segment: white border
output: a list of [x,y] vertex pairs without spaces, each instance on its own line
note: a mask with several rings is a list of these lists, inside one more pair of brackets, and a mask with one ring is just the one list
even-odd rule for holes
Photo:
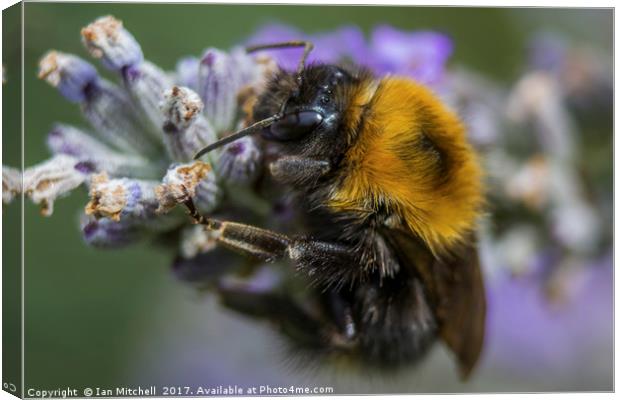
[[[304,4],[327,5],[368,5],[387,6],[391,5],[420,6],[499,7],[548,7],[571,8],[614,8],[613,1],[597,0],[584,1],[580,0],[570,0],[556,1],[544,0],[535,1],[529,0],[525,1],[505,0],[498,4],[496,1],[470,0],[466,2],[448,1],[392,1],[377,3],[377,1],[361,0],[350,1],[342,0],[336,2],[316,0],[311,2],[294,0],[283,1],[279,0],[262,1],[256,0],[246,0],[235,4]],[[579,399],[583,397],[600,399],[616,396],[612,393],[543,393],[544,398],[559,399]],[[178,1],[162,0],[140,1],[106,1],[122,3],[202,3],[213,4],[234,3],[226,1]],[[24,375],[24,286],[24,256],[22,247],[22,373],[22,379]],[[22,170],[24,161],[24,81],[23,62],[24,52],[22,47],[22,91],[21,95],[22,143]],[[480,396],[491,396],[495,399],[502,399],[515,398],[515,394],[473,394],[458,396],[464,399],[476,399]],[[618,360],[615,343],[618,338],[618,332],[615,325],[615,312],[614,315],[614,373],[618,371]],[[426,399],[454,399],[454,395],[416,395],[416,398]],[[618,33],[615,27],[615,9],[614,10],[614,88],[616,68],[615,58],[618,40]],[[18,3],[14,0],[0,0],[2,10]],[[377,398],[404,399],[409,395],[378,395]],[[61,2],[82,3],[103,3],[104,1],[82,0],[65,0]],[[521,400],[534,398],[540,394],[517,394]],[[614,189],[617,185],[619,180],[614,157]],[[618,110],[614,107],[614,132],[616,132],[618,117]],[[1,390],[0,400],[15,398]],[[24,240],[24,214],[22,197],[22,244]],[[24,8],[22,4],[22,44],[24,37]],[[0,53],[2,49],[2,23],[0,18]],[[618,309],[619,303],[618,297],[614,296],[614,311]],[[619,241],[614,228],[614,249],[617,247]],[[614,380],[614,388],[618,388],[619,378],[615,373]],[[614,154],[618,154],[618,143],[614,137]],[[617,92],[614,89],[614,104],[617,105]],[[337,396],[351,398],[363,398],[367,396]],[[618,205],[614,190],[614,210]],[[237,399],[251,399],[255,397],[237,397]],[[2,101],[0,97],[0,118],[1,120]],[[22,380],[22,393],[26,383]],[[614,211],[614,226],[616,226],[616,216]],[[0,141],[0,164],[2,159]],[[2,373],[2,366],[0,362],[0,377]],[[3,301],[0,295],[0,308]],[[0,331],[3,324],[0,318]],[[0,274],[0,288],[2,283],[2,278]],[[35,0],[30,0],[27,2],[38,2]],[[307,398],[305,397],[289,397],[293,398]],[[616,260],[614,251],[614,265]],[[616,277],[614,272],[614,282]],[[0,231],[0,240],[2,235]]]

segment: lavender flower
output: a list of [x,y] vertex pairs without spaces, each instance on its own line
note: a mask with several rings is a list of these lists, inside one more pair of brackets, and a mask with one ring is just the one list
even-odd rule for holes
[[144,136],[145,131],[138,119],[137,112],[126,93],[116,86],[98,76],[93,66],[75,56],[54,51],[50,51],[40,61],[39,77],[44,79],[59,90],[62,95],[69,100],[80,104],[83,114],[105,141],[121,150],[153,155],[159,151],[156,143]]
[[86,101],[88,88],[93,85],[96,85],[99,77],[95,68],[90,64],[75,56],[54,51],[50,51],[41,59],[39,69],[39,78],[44,79],[53,86],[57,88],[64,97],[73,102],[81,102]]
[[146,221],[151,220],[156,216],[155,210],[159,207],[159,203],[156,198],[154,191],[159,182],[135,180],[125,178],[110,180],[106,172],[92,175],[90,186],[90,201],[85,208],[85,213],[99,218],[106,217],[117,222],[121,220],[121,214],[123,219],[130,218],[136,220],[142,220]]
[[52,154],[63,154],[74,157],[81,162],[82,168],[86,168],[89,164],[92,171],[100,171],[104,170],[113,176],[118,176],[125,175],[138,178],[153,177],[157,176],[158,168],[153,165],[145,158],[138,155],[122,153],[114,150],[102,143],[87,133],[75,127],[58,123],[47,136],[47,145]]
[[442,77],[446,61],[451,56],[453,47],[452,42],[447,36],[434,32],[416,32],[408,33],[397,30],[389,26],[379,26],[373,32],[371,42],[371,48],[373,64],[372,66],[375,71],[379,71],[400,74],[410,76],[423,83],[430,84],[437,83]]
[[164,92],[164,98],[160,104],[161,111],[164,118],[163,129],[166,134],[164,140],[168,153],[173,160],[184,162],[192,160],[194,155],[202,148],[214,142],[217,138],[215,131],[207,119],[202,113],[204,106],[199,96],[189,88],[175,86]]
[[260,167],[262,164],[262,154],[255,142],[255,139],[251,137],[245,137],[223,147],[217,166],[218,175],[229,181],[246,184],[253,182],[261,171]]
[[92,216],[83,215],[81,219],[80,224],[83,239],[88,245],[99,248],[118,248],[130,245],[145,237],[144,231],[134,224],[130,223],[126,220],[122,221],[114,221],[108,218],[104,218],[98,219]]
[[86,27],[82,29],[81,33],[85,46],[93,57],[100,59],[105,67],[112,70],[117,70],[141,63],[143,59],[143,55],[140,46],[133,36],[124,28],[122,22],[111,16],[105,16],[98,19]]
[[179,204],[183,204],[189,200],[193,201],[200,211],[207,213],[211,212],[217,205],[219,198],[219,189],[215,182],[214,175],[209,165],[200,161],[196,161],[191,164],[178,165],[174,165],[169,169],[164,178],[162,184],[155,188],[155,192],[158,200],[159,206],[157,211],[163,213],[167,212]]
[[[602,343],[611,343],[613,338],[612,299],[612,259],[607,255],[587,265],[568,269],[557,275],[554,287],[546,286],[533,270],[519,277],[500,276],[489,291],[490,313],[488,320],[488,342],[486,353],[493,369],[502,365],[516,368],[524,375],[535,375],[559,372],[568,369],[580,372],[584,361],[589,362],[584,356]],[[607,362],[611,365],[611,353]]]
[[224,52],[216,49],[208,49],[204,54],[200,62],[199,71],[199,80],[198,84],[199,92],[205,103],[205,115],[212,121],[217,131],[221,131],[232,128],[236,99],[237,91],[239,87],[238,82],[232,77],[233,65],[230,56]]
[[175,74],[176,74],[176,80],[179,84],[181,86],[187,87],[195,91],[198,89],[198,73],[200,61],[197,57],[189,56],[181,59],[177,62]]
[[124,82],[127,89],[143,111],[147,121],[150,125],[150,130],[156,138],[161,139],[162,135],[161,129],[164,119],[159,109],[159,105],[163,99],[163,93],[173,85],[172,81],[165,72],[155,65],[146,61],[140,64],[126,67],[123,71]]
[[[292,27],[278,24],[264,26],[253,34],[248,44],[253,45],[273,43],[296,40],[310,40],[315,46],[313,52],[309,54],[308,62],[336,63],[343,60],[348,60],[360,65],[366,65],[372,55],[360,29],[353,26],[344,27],[334,31],[315,35],[307,35]],[[282,68],[289,70],[295,70],[298,64],[302,49],[298,48],[288,49],[269,50],[264,52],[275,58]]]

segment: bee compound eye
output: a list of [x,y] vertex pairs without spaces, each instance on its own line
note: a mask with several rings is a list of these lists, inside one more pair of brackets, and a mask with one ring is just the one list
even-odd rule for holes
[[321,113],[314,111],[297,111],[285,115],[284,117],[271,125],[267,133],[267,138],[282,141],[296,140],[314,131],[323,121],[323,116]]

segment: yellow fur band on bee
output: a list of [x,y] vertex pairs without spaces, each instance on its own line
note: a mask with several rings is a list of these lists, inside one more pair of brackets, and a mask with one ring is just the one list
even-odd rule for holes
[[332,193],[328,206],[337,211],[358,210],[377,210],[382,207],[397,214],[403,227],[409,228],[426,243],[434,253],[439,253],[457,243],[472,230],[481,211],[483,200],[482,172],[475,153],[467,140],[463,125],[457,116],[439,101],[429,89],[409,79],[396,77],[387,77],[378,82],[364,79],[356,90],[348,112],[352,117],[345,121],[345,131],[355,132],[355,138],[345,156],[342,184]]

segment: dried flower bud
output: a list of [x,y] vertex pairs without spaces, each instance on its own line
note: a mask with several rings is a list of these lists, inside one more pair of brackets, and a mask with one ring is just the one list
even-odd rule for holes
[[226,145],[223,149],[220,155],[217,166],[217,172],[218,176],[230,182],[239,183],[250,183],[257,177],[261,169],[262,157],[261,151],[257,146],[254,138],[247,136]]
[[175,86],[164,93],[164,100],[160,106],[165,120],[163,128],[166,133],[164,140],[167,149],[171,157],[176,161],[185,162],[192,160],[195,154],[201,149],[216,140],[216,135],[214,130],[201,113],[203,108],[203,104],[198,95],[188,88]]
[[175,86],[164,92],[164,101],[160,104],[160,108],[166,120],[168,125],[173,125],[163,129],[167,131],[182,131],[187,129],[200,115],[203,110],[204,106],[199,96],[195,92],[188,88],[184,87]]
[[193,90],[198,90],[198,74],[200,62],[198,58],[191,56],[189,57],[185,57],[179,60],[176,65],[176,82],[181,86],[189,87]]
[[111,149],[88,134],[75,127],[69,125],[57,124],[47,136],[47,143],[48,147],[53,154],[63,154],[72,156],[81,161],[80,167],[85,169],[87,165],[91,165],[93,172],[106,171],[113,176],[121,174],[128,177],[147,177],[154,176],[157,170],[154,165],[149,164],[148,160],[137,155],[129,155],[117,152]]
[[[214,176],[209,164],[200,161],[196,161],[190,164],[177,165],[170,168],[163,179],[163,183],[155,189],[161,207],[156,211],[166,213],[178,204],[184,203],[192,198],[197,205],[209,200],[215,196],[211,196],[213,190],[217,190],[217,186],[214,185]],[[206,179],[206,185],[199,191],[198,188]],[[204,192],[200,198],[196,197],[199,192]],[[207,179],[211,176],[211,182]],[[203,202],[202,197],[205,197]]]
[[86,100],[88,87],[95,84],[99,78],[96,69],[89,63],[76,56],[55,51],[50,51],[42,57],[39,63],[39,69],[38,78],[46,80],[49,84],[58,89],[61,94],[70,101],[75,102],[82,102]]
[[136,242],[140,239],[144,237],[143,232],[138,226],[126,221],[117,222],[107,218],[98,219],[91,216],[83,215],[80,222],[83,238],[86,243],[94,247],[103,248],[117,248],[126,246]]
[[56,199],[67,194],[72,190],[81,185],[86,179],[88,175],[82,172],[77,168],[79,161],[73,157],[65,155],[55,155],[54,157],[44,162],[24,170],[23,187],[24,193],[36,204],[41,204],[41,213],[46,216],[53,214],[53,204]]
[[216,49],[208,49],[204,54],[200,62],[199,73],[199,93],[205,105],[205,114],[218,132],[230,130],[232,127],[236,109],[236,98],[239,87],[239,82],[234,75],[234,68],[233,63],[230,58],[226,53]]
[[123,75],[126,87],[142,110],[151,126],[151,130],[160,141],[162,137],[162,132],[161,128],[164,122],[164,119],[160,110],[160,103],[162,102],[164,91],[172,86],[172,82],[165,72],[155,65],[145,60],[143,63],[128,67],[123,70]]
[[85,214],[99,218],[106,217],[116,221],[127,218],[144,220],[157,217],[155,211],[159,205],[155,195],[155,188],[158,182],[152,181],[135,180],[124,178],[110,180],[106,172],[103,172],[92,176],[90,184],[90,195],[91,199],[85,208]]
[[22,176],[21,171],[15,168],[10,167],[2,165],[2,200],[4,204],[8,204],[12,201],[14,197],[21,193],[22,189]]
[[124,28],[122,22],[111,16],[107,16],[99,18],[92,23],[81,30],[82,40],[87,49],[93,57],[101,59],[105,67],[113,70],[117,70],[141,63],[143,59],[143,55],[140,46],[133,36]]

